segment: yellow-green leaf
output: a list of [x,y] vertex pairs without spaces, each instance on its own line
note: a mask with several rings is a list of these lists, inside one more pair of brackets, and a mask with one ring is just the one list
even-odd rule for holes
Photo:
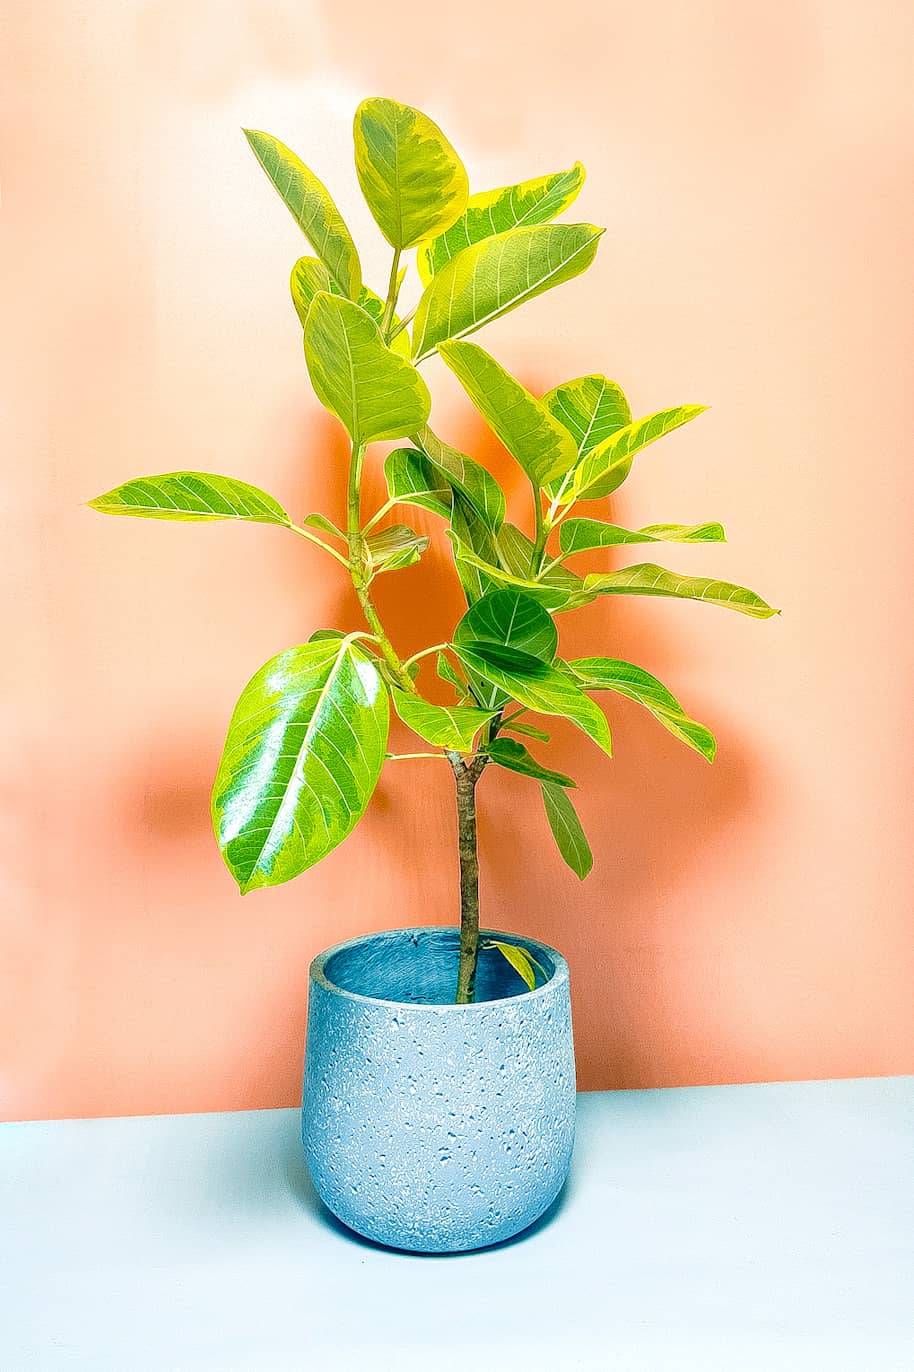
[[350,300],[357,300],[361,284],[361,268],[355,244],[341,215],[325,186],[297,155],[276,138],[262,131],[245,129],[245,137],[259,162],[337,286]]
[[428,742],[445,749],[461,752],[471,752],[475,735],[493,716],[495,712],[478,709],[470,706],[446,706],[433,704],[416,695],[395,689],[392,694],[396,711],[403,722],[415,733]]
[[497,436],[536,486],[540,487],[568,470],[577,461],[577,450],[572,436],[554,417],[546,406],[529,392],[491,355],[474,342],[448,341],[441,344],[438,352],[460,381],[471,400]]
[[521,228],[483,240],[464,250],[431,279],[420,300],[413,327],[413,356],[419,360],[429,356],[442,341],[466,336],[530,299],[582,273],[592,262],[603,230],[588,224],[570,225],[546,225]]
[[476,554],[457,534],[452,534],[458,568],[462,565],[472,568],[497,586],[511,588],[525,593],[550,611],[568,610],[588,604],[595,598],[598,591],[589,591],[585,578],[581,578],[561,567],[551,569],[537,580],[512,574]]
[[288,515],[273,497],[253,485],[233,478],[203,472],[180,471],[133,479],[88,502],[91,508],[107,514],[182,521],[240,520],[288,526],[291,522]]
[[655,677],[644,669],[626,661],[602,657],[590,657],[569,661],[567,665],[585,690],[609,690],[640,703],[673,735],[692,748],[711,763],[716,753],[716,742],[712,733],[705,726],[690,718],[674,695]]
[[495,478],[480,464],[441,440],[426,426],[413,437],[416,445],[448,483],[462,494],[489,531],[495,534],[504,519],[506,503],[504,493]]
[[[306,325],[309,311],[315,295],[322,291],[338,295],[345,295],[338,288],[324,265],[317,258],[304,256],[297,261],[292,270],[290,280],[290,291],[295,308],[302,326]],[[369,287],[362,284],[356,301],[379,326],[384,312],[384,301]],[[389,345],[393,351],[408,359],[410,355],[410,343],[408,335],[401,330]],[[399,322],[395,315],[394,323]]]
[[390,499],[403,503],[418,506],[446,518],[450,518],[452,502],[452,491],[450,486],[436,470],[425,454],[415,449],[397,449],[389,454],[384,463],[384,473]]
[[658,542],[725,542],[724,528],[718,523],[708,523],[690,526],[671,524],[656,524],[634,531],[595,519],[573,518],[566,521],[560,525],[560,544],[563,555],[569,556],[575,553],[616,545]]
[[710,578],[680,575],[653,564],[640,564],[614,572],[590,574],[584,578],[584,591],[597,595],[625,594],[685,598],[729,608],[750,616],[763,619],[779,614],[778,610],[769,605],[755,593],[741,586]]
[[579,462],[562,503],[567,504],[579,499],[593,499],[606,490],[606,483],[624,466],[628,469],[634,456],[652,443],[702,414],[708,407],[697,405],[684,405],[655,413],[621,428],[595,447]]
[[580,879],[584,879],[592,869],[593,859],[590,847],[570,798],[561,787],[547,781],[542,784],[542,793],[547,817],[559,851],[565,862]]
[[418,562],[429,543],[428,537],[419,534],[403,525],[394,525],[365,536],[363,543],[367,556],[369,576],[409,567]]
[[454,643],[454,651],[467,669],[491,682],[521,704],[534,711],[568,718],[580,728],[610,756],[612,752],[609,725],[601,710],[578,686],[571,674],[519,650],[481,641]]
[[349,301],[322,291],[312,301],[304,333],[305,355],[314,390],[323,404],[342,421],[356,446],[373,440],[406,436],[425,424],[431,404],[427,386],[412,364],[385,346],[378,326],[362,308]]
[[466,170],[444,133],[428,116],[413,108],[388,99],[371,98],[359,105],[354,122],[355,160],[360,187],[379,227],[393,248],[405,249],[444,231],[461,215],[467,203],[468,183]]
[[320,860],[349,834],[363,814],[376,784],[386,752],[389,710],[388,697],[374,662],[349,638],[330,638],[291,648],[268,661],[244,688],[233,713],[213,790],[212,811],[215,833],[226,863],[244,893],[256,887],[281,885]]
[[464,213],[443,233],[418,249],[417,268],[424,284],[462,250],[483,239],[514,228],[548,223],[571,205],[576,198],[584,182],[585,174],[582,164],[577,161],[571,169],[469,196]]
[[[543,402],[572,435],[577,447],[579,460],[619,429],[631,423],[632,417],[628,401],[618,384],[599,374],[591,374],[561,384],[543,396]],[[628,474],[631,464],[630,459],[628,464],[619,466],[593,488],[592,498],[608,495],[619,486]],[[555,481],[549,485],[550,494],[555,495],[560,483]]]
[[538,970],[545,982],[547,976],[544,969],[523,947],[497,940],[488,940],[482,945],[486,949],[490,948],[499,952],[518,974],[532,992],[536,986],[536,974]]

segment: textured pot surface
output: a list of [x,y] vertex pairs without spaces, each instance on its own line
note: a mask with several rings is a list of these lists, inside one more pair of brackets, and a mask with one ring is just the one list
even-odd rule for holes
[[370,1239],[395,1247],[427,1252],[459,1251],[485,1246],[511,1237],[534,1222],[555,1199],[567,1176],[574,1140],[575,1080],[567,963],[558,953],[535,940],[485,931],[484,937],[496,937],[525,947],[549,975],[532,993],[495,949],[480,953],[475,1004],[453,1005],[457,964],[457,930],[450,928],[417,928],[370,935],[325,951],[312,962],[303,1108],[303,1139],[311,1175],[321,1199],[342,1222]]

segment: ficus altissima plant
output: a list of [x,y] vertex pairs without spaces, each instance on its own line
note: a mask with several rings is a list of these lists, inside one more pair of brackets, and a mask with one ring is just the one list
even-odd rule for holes
[[[567,718],[610,756],[611,729],[596,697],[611,691],[639,702],[671,733],[711,762],[716,742],[659,680],[639,666],[608,656],[561,659],[555,616],[610,594],[694,599],[763,619],[777,613],[753,591],[710,577],[682,575],[650,561],[589,575],[574,569],[579,553],[620,545],[723,541],[721,524],[655,524],[632,531],[604,521],[596,502],[618,489],[648,445],[699,417],[704,406],[684,403],[635,419],[621,386],[597,373],[562,382],[535,396],[471,336],[505,313],[581,274],[594,260],[602,230],[588,223],[555,223],[574,202],[585,180],[582,165],[498,189],[470,194],[467,172],[447,138],[429,116],[389,99],[363,101],[354,120],[355,163],[360,188],[393,256],[383,298],[364,283],[358,249],[328,190],[296,154],[269,133],[245,131],[251,149],[313,250],[293,265],[290,291],[303,331],[305,362],[315,393],[350,436],[346,528],[316,512],[297,523],[271,495],[236,478],[189,470],[131,480],[90,503],[107,514],[194,521],[228,519],[275,524],[317,545],[351,578],[366,624],[356,633],[323,628],[266,662],[243,689],[231,720],[211,799],[214,829],[226,863],[242,891],[284,883],[318,862],[347,836],[364,814],[385,762],[427,756],[450,764],[456,789],[461,926],[455,1000],[471,1002],[480,940],[476,819],[476,787],[489,766],[519,773],[538,786],[558,851],[579,878],[592,868],[591,852],[569,794],[576,783],[535,756],[530,745],[548,743],[541,716]],[[392,513],[410,505],[432,512],[445,523],[467,608],[448,640],[402,659],[381,621],[372,595],[375,579],[418,562],[429,541]],[[471,401],[530,482],[530,518],[527,530],[507,521],[504,491],[485,467],[441,438],[429,425],[431,400],[419,366],[436,352],[455,375]],[[406,440],[382,459],[389,498],[377,510],[363,509],[363,473],[374,443]],[[447,706],[430,701],[418,681],[421,660],[432,659],[454,696]],[[387,751],[391,708],[423,745],[396,758]],[[501,942],[497,947],[531,988],[540,971],[521,947]],[[422,289],[415,308],[397,313],[408,253]]]

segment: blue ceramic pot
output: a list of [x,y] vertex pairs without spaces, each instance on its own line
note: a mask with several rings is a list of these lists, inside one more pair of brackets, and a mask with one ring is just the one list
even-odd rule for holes
[[534,940],[512,935],[484,933],[525,947],[546,971],[547,981],[531,992],[497,949],[480,952],[475,1004],[453,1005],[459,935],[454,928],[418,928],[367,935],[325,951],[311,965],[302,1136],[314,1185],[323,1202],[343,1223],[370,1239],[398,1248],[433,1253],[467,1250],[506,1240],[534,1222],[555,1199],[567,1176],[574,1141],[575,1079],[567,964],[559,953]]

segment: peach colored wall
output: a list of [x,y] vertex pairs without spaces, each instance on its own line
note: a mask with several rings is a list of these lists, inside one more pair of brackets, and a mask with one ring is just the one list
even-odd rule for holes
[[[285,279],[302,243],[237,132],[246,123],[283,135],[327,178],[363,244],[370,280],[383,281],[387,257],[355,190],[348,121],[363,94],[388,93],[430,109],[463,152],[477,188],[584,161],[590,171],[579,214],[609,227],[592,273],[490,328],[484,343],[537,387],[595,369],[619,378],[641,412],[682,401],[710,402],[711,414],[646,457],[615,505],[619,521],[722,519],[730,544],[668,551],[667,563],[744,580],[784,608],[782,619],[762,624],[696,605],[626,600],[581,611],[564,621],[567,649],[603,647],[655,670],[720,737],[720,761],[711,769],[624,701],[612,704],[618,755],[612,763],[562,728],[556,760],[581,780],[580,807],[598,856],[593,878],[580,886],[553,855],[536,791],[517,777],[487,776],[481,844],[486,918],[555,941],[571,958],[581,1084],[600,1087],[914,1071],[911,827],[911,200],[910,3],[840,0],[536,5],[470,0],[454,33],[441,7],[264,0],[11,1],[3,25],[3,252],[7,607],[4,622],[0,1108],[7,1118],[288,1105],[298,1094],[308,960],[321,946],[375,927],[454,918],[453,825],[448,773],[422,762],[389,768],[362,829],[318,868],[284,889],[239,899],[210,838],[207,795],[231,706],[254,668],[319,625],[358,622],[350,595],[320,554],[275,529],[104,521],[80,503],[128,476],[189,465],[251,478],[295,508],[340,511],[340,441],[310,395]],[[380,597],[404,651],[448,632],[459,601],[440,553],[387,583]],[[498,462],[452,382],[432,367],[441,429]],[[421,623],[391,603],[398,591],[422,598]]]

